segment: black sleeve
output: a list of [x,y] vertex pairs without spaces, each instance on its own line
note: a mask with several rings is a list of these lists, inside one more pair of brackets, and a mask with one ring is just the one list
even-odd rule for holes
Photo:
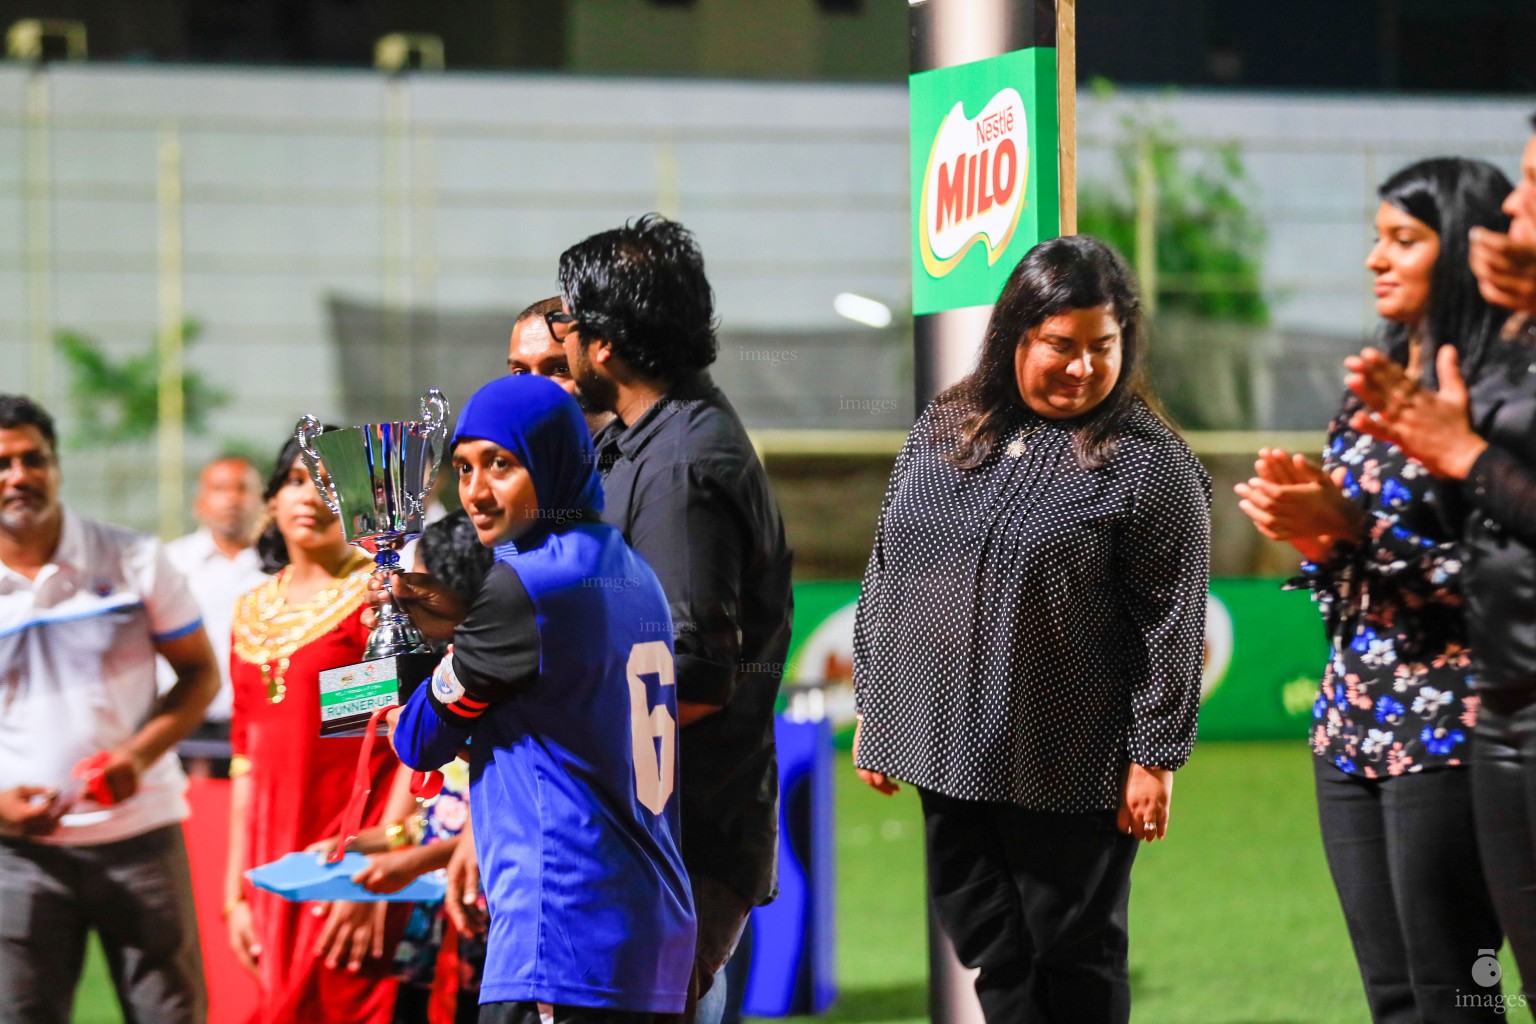
[[1210,574],[1210,480],[1199,460],[1181,445],[1166,445],[1156,455],[1145,477],[1119,554],[1127,614],[1142,634],[1147,660],[1145,678],[1130,680],[1131,718],[1127,745],[1130,759],[1141,766],[1175,770],[1183,766],[1193,749],[1201,690],[1205,616]]
[[1476,510],[1528,544],[1536,544],[1536,472],[1507,450],[1491,443],[1477,459],[1462,484],[1464,495]]
[[741,573],[749,555],[747,532],[719,468],[697,463],[661,465],[639,480],[629,540],[632,547],[653,569],[669,602],[674,628],[677,700],[724,707],[733,695],[741,649]]
[[465,692],[482,701],[493,702],[529,689],[538,678],[540,666],[540,643],[535,610],[531,598],[515,570],[504,562],[498,562],[491,568],[466,618],[455,631],[453,639],[453,669]]

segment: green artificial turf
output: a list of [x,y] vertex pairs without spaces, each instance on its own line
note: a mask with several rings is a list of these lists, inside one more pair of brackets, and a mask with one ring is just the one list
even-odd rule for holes
[[[1294,743],[1205,743],[1177,778],[1168,840],[1141,849],[1133,878],[1130,957],[1133,986],[1133,1021],[1144,1024],[1358,1024],[1369,1019],[1357,970],[1322,853],[1313,798],[1310,753],[1302,740]],[[920,810],[910,789],[888,800],[861,786],[843,754],[838,761],[838,970],[841,998],[823,1021],[905,1024],[928,1020]],[[1507,952],[1503,958],[1506,992],[1519,991]]]
[[[1304,743],[1205,743],[1178,776],[1168,841],[1143,847],[1135,870],[1131,908],[1131,964],[1136,1024],[1358,1024],[1369,1019],[1357,972],[1321,850],[1313,799],[1309,754]],[[837,757],[837,963],[840,998],[823,1021],[904,1024],[928,1020],[920,808],[910,788],[887,800],[860,784],[843,752]],[[100,956],[93,948],[74,1019],[79,1024],[109,1024],[120,1020]],[[1507,952],[1504,959],[1506,992],[1519,991]]]

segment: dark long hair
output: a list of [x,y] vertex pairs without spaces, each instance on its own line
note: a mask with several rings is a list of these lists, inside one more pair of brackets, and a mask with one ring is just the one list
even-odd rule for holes
[[[1378,188],[1378,198],[1423,223],[1438,234],[1439,253],[1431,273],[1428,305],[1419,334],[1423,380],[1428,386],[1437,386],[1435,371],[1436,354],[1442,345],[1450,345],[1457,350],[1462,375],[1468,380],[1475,379],[1509,313],[1483,300],[1468,262],[1470,228],[1477,225],[1503,233],[1508,231],[1509,219],[1500,206],[1514,187],[1500,170],[1488,162],[1459,158],[1436,158],[1417,162],[1393,174]],[[1406,365],[1414,333],[1407,324],[1385,322],[1381,340],[1388,354]]]
[[1020,345],[1029,344],[1028,333],[1049,318],[1068,311],[1109,305],[1121,332],[1121,372],[1114,386],[1100,405],[1079,418],[1073,445],[1078,464],[1085,469],[1102,468],[1114,454],[1117,434],[1128,414],[1139,405],[1159,413],[1144,376],[1145,332],[1141,303],[1129,268],[1114,249],[1099,239],[1083,235],[1044,240],[1026,253],[1007,280],[989,321],[977,366],[971,373],[939,396],[936,403],[955,407],[963,416],[950,461],[966,470],[982,465],[1025,404],[1016,383],[1015,354]]
[[[270,574],[278,572],[287,566],[291,560],[285,541],[276,523],[268,518],[256,540],[255,546],[262,570]],[[301,453],[297,437],[290,436],[278,454],[274,468],[268,477],[263,492],[263,503],[268,505],[286,483],[290,469]],[[330,425],[325,424],[321,430],[335,429]]]

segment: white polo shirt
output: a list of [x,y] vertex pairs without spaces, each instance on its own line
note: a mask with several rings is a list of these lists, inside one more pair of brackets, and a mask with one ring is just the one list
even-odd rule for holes
[[[183,574],[200,609],[204,626],[220,668],[221,688],[204,715],[210,721],[229,721],[232,711],[232,688],[230,680],[230,637],[234,608],[239,598],[269,578],[260,568],[260,559],[253,547],[244,548],[231,559],[218,548],[210,531],[205,528],[165,544],[166,553],[172,564]],[[162,679],[162,690],[175,681],[173,673],[169,680]]]
[[[65,509],[59,548],[33,581],[0,563],[0,789],[24,784],[63,787],[75,763],[98,751],[116,749],[129,739],[151,715],[158,700],[154,643],[187,635],[200,627],[200,611],[181,574],[172,567],[159,540],[136,531],[75,516]],[[99,844],[130,838],[186,818],[185,779],[173,749],[144,771],[137,794],[116,807],[103,808],[82,798],[55,833],[38,841],[66,845]]]

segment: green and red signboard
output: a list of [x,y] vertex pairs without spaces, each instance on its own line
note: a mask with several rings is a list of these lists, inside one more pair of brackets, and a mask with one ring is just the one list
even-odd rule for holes
[[[1270,579],[1214,579],[1208,603],[1199,738],[1225,740],[1301,738],[1307,735],[1319,679],[1327,657],[1327,646],[1315,607],[1304,592],[1282,591],[1278,581]],[[819,582],[796,585],[792,641],[785,676],[786,683],[825,682],[830,684],[818,698],[818,712],[830,716],[838,727],[852,726],[851,688],[853,616],[859,590],[858,582]]]
[[1029,247],[1059,233],[1059,195],[1056,49],[1050,47],[1032,47],[973,62],[910,75],[911,167],[913,206],[913,298],[915,315],[994,303],[1009,273]]

